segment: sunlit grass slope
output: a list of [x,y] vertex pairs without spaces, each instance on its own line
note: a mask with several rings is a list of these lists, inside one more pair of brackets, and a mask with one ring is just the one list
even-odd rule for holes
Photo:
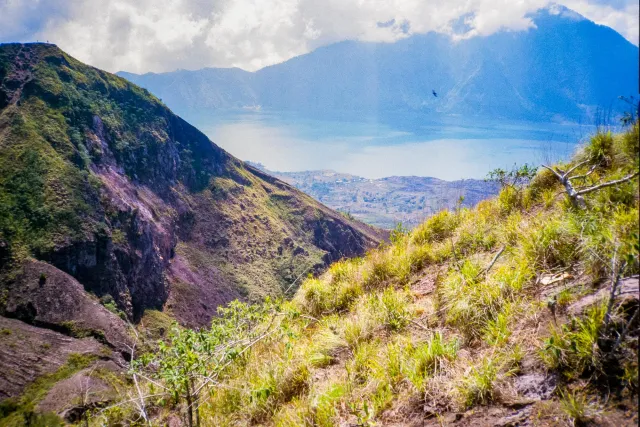
[[[568,310],[575,301],[610,285],[612,265],[624,278],[638,273],[638,179],[588,193],[586,209],[573,208],[566,198],[563,188],[552,173],[542,168],[528,186],[520,189],[506,186],[496,198],[480,203],[476,208],[443,211],[410,232],[394,232],[391,243],[358,258],[335,262],[323,276],[306,279],[292,301],[279,303],[265,315],[268,332],[224,368],[198,404],[201,425],[331,426],[336,425],[405,425],[426,418],[447,424],[446,414],[498,406],[533,405],[531,415],[545,425],[583,420],[608,413],[603,388],[615,388],[618,398],[637,393],[637,340],[628,335],[614,351],[604,328],[607,298],[580,311]],[[567,165],[556,165],[563,168],[589,160],[577,173],[592,171],[577,187],[618,178],[638,170],[638,124],[621,134],[599,133]],[[516,384],[524,374],[552,378],[556,390],[536,401],[526,398]],[[611,336],[617,338],[635,307],[613,305],[610,322]],[[159,421],[173,410],[186,411],[178,399],[161,401]],[[130,416],[120,410],[116,418]]]

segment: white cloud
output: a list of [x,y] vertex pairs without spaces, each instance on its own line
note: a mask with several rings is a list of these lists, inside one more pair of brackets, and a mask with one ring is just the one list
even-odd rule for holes
[[[282,61],[332,42],[348,39],[372,41],[393,41],[411,34],[431,31],[450,32],[453,21],[462,19],[468,30],[465,36],[488,35],[501,29],[523,30],[534,26],[527,14],[549,4],[547,0],[238,0],[44,0],[0,0],[0,41],[19,41],[50,40],[79,59],[110,71],[124,70],[136,72],[233,66],[253,70]],[[636,44],[638,37],[638,2],[630,0],[566,0],[566,5],[596,22],[612,27]]]

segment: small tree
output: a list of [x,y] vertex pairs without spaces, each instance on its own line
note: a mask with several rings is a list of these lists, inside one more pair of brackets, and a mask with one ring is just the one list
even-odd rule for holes
[[485,181],[488,182],[495,182],[499,184],[501,188],[510,187],[516,190],[520,189],[529,182],[536,175],[537,169],[529,164],[525,164],[519,167],[515,163],[510,171],[502,168],[497,168],[489,172]]
[[618,98],[632,107],[630,111],[625,111],[623,115],[620,120],[623,127],[633,124],[637,120],[640,109],[640,101],[637,101],[634,96],[624,97],[626,96],[619,96]]
[[[230,303],[228,307],[218,309],[219,317],[213,320],[211,328],[207,330],[197,330],[185,329],[174,323],[166,341],[159,342],[157,353],[144,355],[133,364],[133,370],[136,375],[146,379],[156,386],[161,387],[177,404],[185,400],[189,427],[200,426],[199,407],[201,394],[216,386],[220,377],[232,363],[269,334],[272,328],[278,305],[268,300],[264,305],[249,305],[236,301]],[[266,322],[271,312],[271,321]]]

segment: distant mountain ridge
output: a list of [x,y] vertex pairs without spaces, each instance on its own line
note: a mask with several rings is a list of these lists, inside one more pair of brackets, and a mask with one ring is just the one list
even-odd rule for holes
[[609,27],[600,26],[565,8],[554,6],[531,15],[536,27],[525,31],[502,31],[486,37],[476,37],[455,42],[449,36],[435,33],[417,34],[394,43],[339,42],[252,73],[237,68],[227,69],[208,68],[200,70],[138,75],[124,72],[118,74],[154,93],[173,109],[182,112],[200,108],[290,110],[312,115],[355,111],[363,115],[383,115],[389,111],[415,111],[433,114],[460,114],[538,120],[554,119],[575,121],[592,120],[604,110],[620,110],[624,107],[616,101],[618,96],[638,94],[638,48]]
[[392,229],[399,223],[408,228],[412,228],[420,224],[428,217],[444,209],[454,209],[459,203],[465,207],[473,207],[479,202],[497,194],[499,188],[495,183],[472,179],[447,181],[431,177],[405,176],[394,176],[377,179],[370,179],[329,170],[290,172],[266,171],[262,165],[250,162],[252,166],[257,167],[305,192],[327,206],[374,226],[388,229]]

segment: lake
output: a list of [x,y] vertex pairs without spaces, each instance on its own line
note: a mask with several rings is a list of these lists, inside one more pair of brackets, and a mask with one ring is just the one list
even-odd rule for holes
[[200,110],[196,112],[183,112],[183,117],[206,134],[217,144],[238,158],[261,163],[269,170],[288,172],[293,171],[328,169],[369,178],[403,175],[427,176],[450,180],[466,178],[484,178],[489,170],[499,167],[507,167],[528,163],[537,165],[566,158],[574,152],[579,142],[595,130],[592,126],[573,124],[539,123],[476,119],[446,116],[436,118],[397,113],[365,118],[344,116],[311,118],[283,112],[228,112]]

